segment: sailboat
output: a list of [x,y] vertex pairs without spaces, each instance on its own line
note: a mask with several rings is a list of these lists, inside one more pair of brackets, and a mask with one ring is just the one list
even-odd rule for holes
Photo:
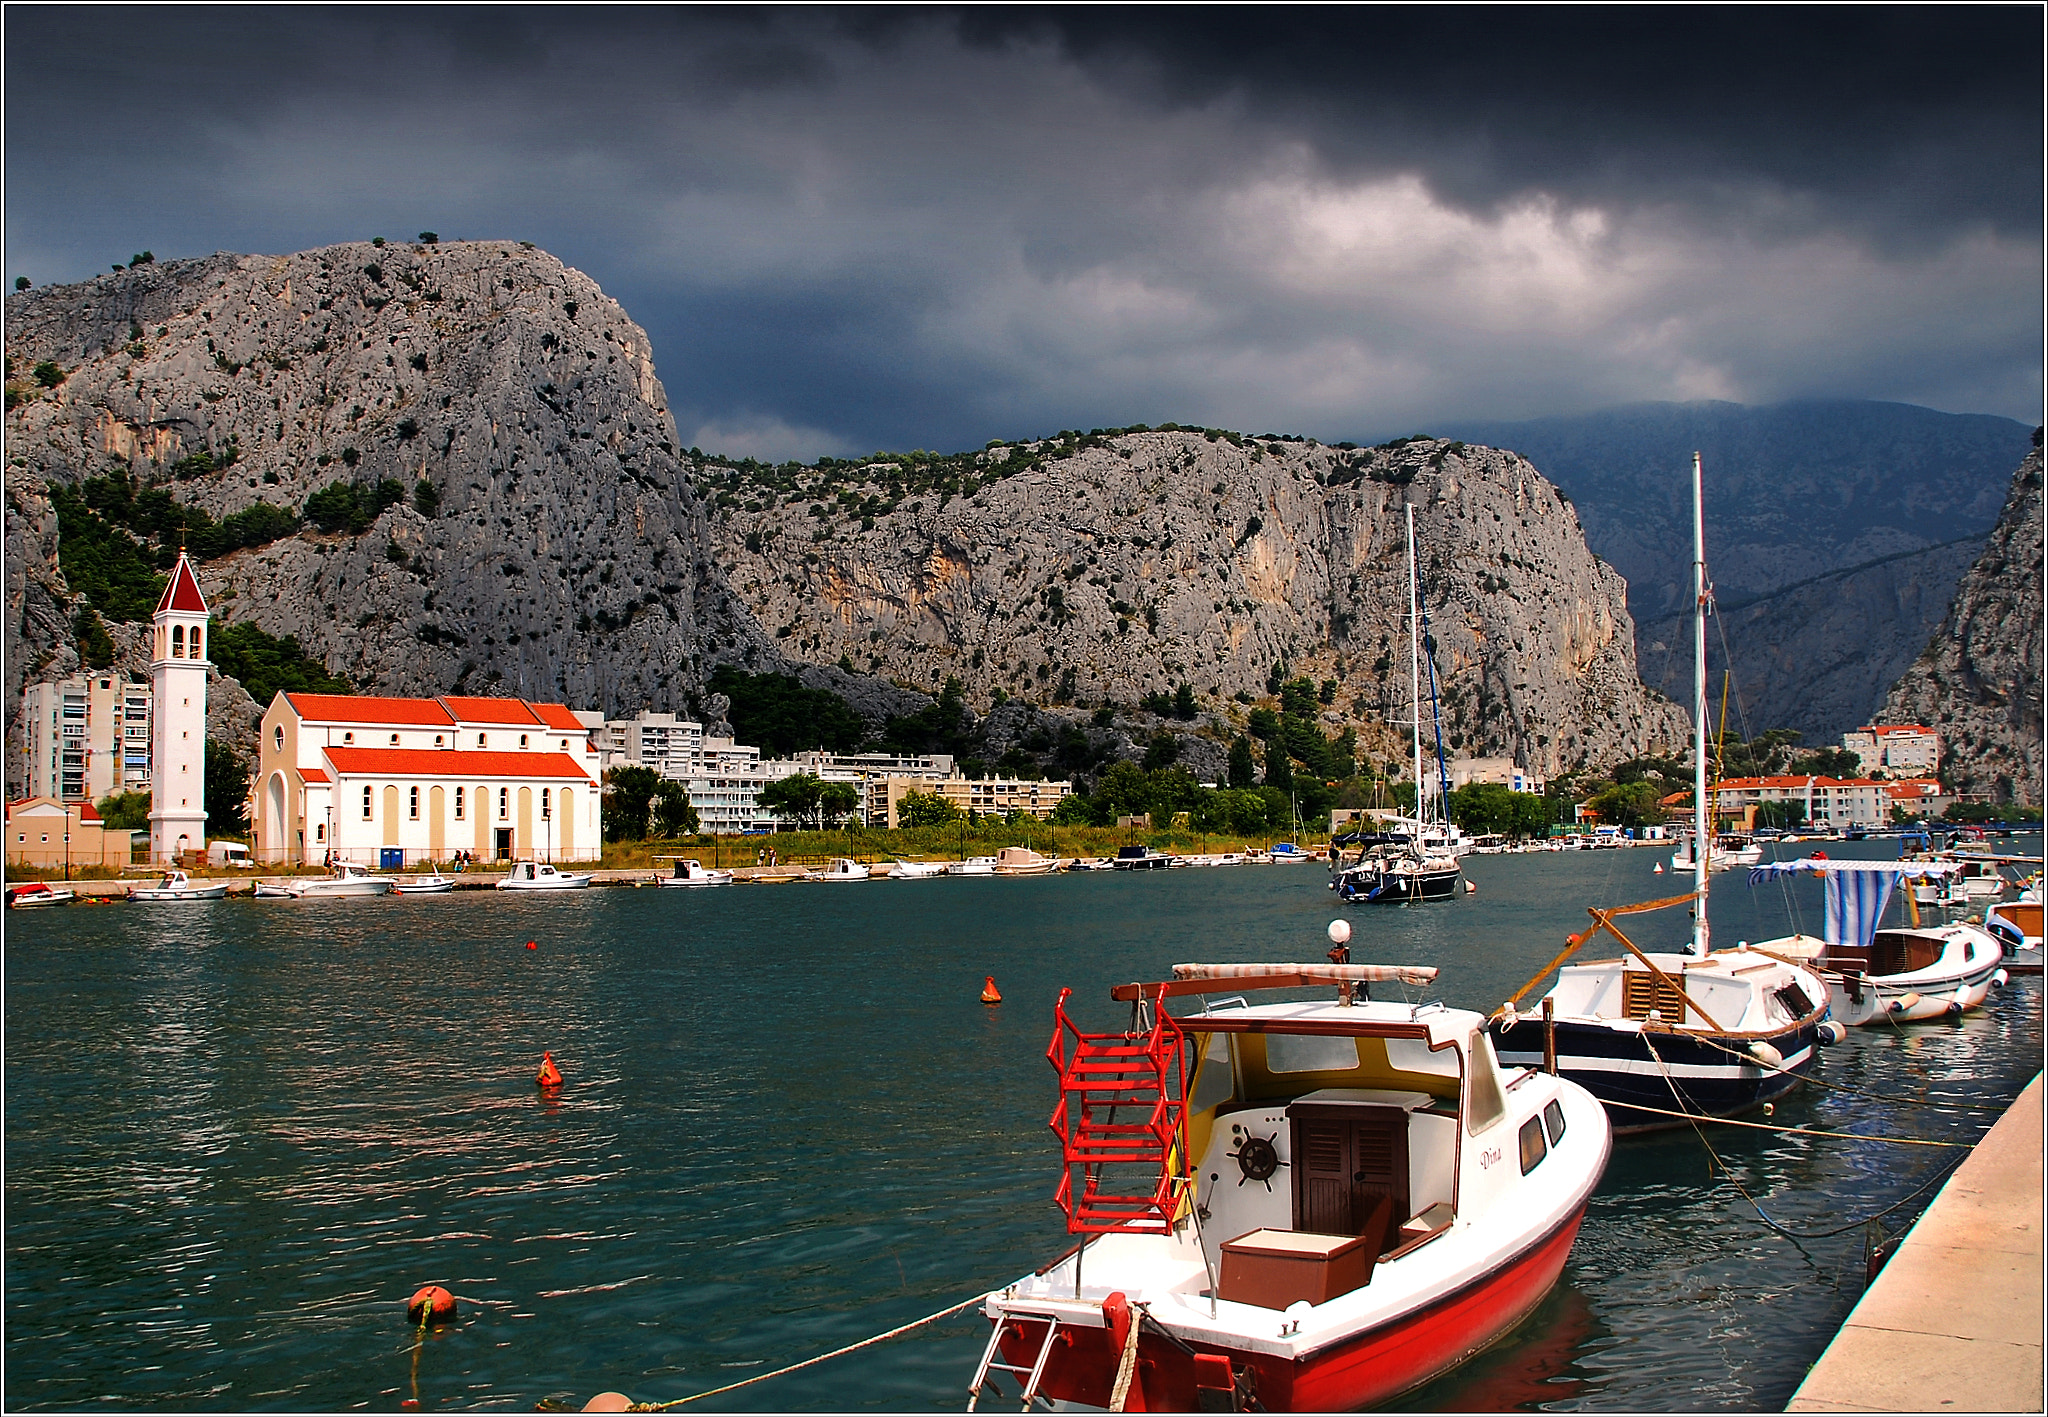
[[1436,719],[1434,661],[1430,661],[1430,703],[1436,742],[1437,773],[1435,790],[1425,794],[1421,734],[1423,613],[1419,594],[1413,504],[1406,506],[1411,652],[1411,686],[1413,766],[1417,797],[1414,819],[1397,819],[1396,827],[1408,835],[1405,843],[1365,845],[1348,865],[1339,861],[1330,885],[1344,900],[1387,904],[1455,896],[1461,873],[1455,850],[1456,832],[1448,817],[1448,786],[1440,723]]
[[[1595,924],[1567,940],[1566,949],[1488,1020],[1499,1055],[1505,1065],[1540,1066],[1583,1085],[1606,1105],[1617,1133],[1685,1125],[1686,1117],[1734,1115],[1765,1103],[1794,1087],[1814,1062],[1818,1043],[1840,1042],[1848,1030],[1829,1017],[1829,985],[1803,963],[1742,947],[1712,950],[1708,910],[1708,853],[1695,854],[1692,891],[1686,895],[1590,912]],[[1697,453],[1693,469],[1695,620],[1695,763],[1694,840],[1709,841],[1705,625],[1712,590],[1706,578],[1701,465]],[[1686,905],[1692,906],[1692,939],[1684,952],[1643,950],[1616,923],[1617,917]],[[1602,933],[1612,935],[1627,951],[1618,959],[1566,964],[1573,954]],[[1559,975],[1535,1013],[1520,1013],[1517,1005],[1554,968]]]

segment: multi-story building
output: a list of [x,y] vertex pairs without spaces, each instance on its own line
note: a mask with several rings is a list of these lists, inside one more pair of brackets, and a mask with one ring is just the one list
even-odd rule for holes
[[1841,746],[1858,755],[1863,772],[1874,778],[1931,778],[1938,772],[1942,740],[1933,730],[1921,725],[1868,725],[1844,734]]
[[121,868],[130,864],[133,832],[107,830],[94,805],[84,801],[66,802],[44,794],[6,804],[5,859],[10,866],[75,869],[88,866]]
[[[1446,767],[1450,791],[1454,792],[1473,783],[1489,783],[1507,786],[1514,792],[1541,795],[1545,789],[1545,781],[1529,774],[1507,757],[1457,758],[1448,760]],[[1438,775],[1436,764],[1426,760],[1423,769],[1424,795],[1431,798],[1436,792]]]
[[585,723],[563,705],[476,697],[399,698],[279,692],[262,719],[252,815],[254,852],[260,861],[319,863],[331,856],[381,866],[448,860],[459,850],[483,859],[597,860],[601,852],[599,752]]
[[940,778],[881,773],[866,780],[865,816],[870,827],[898,827],[901,798],[911,792],[938,794],[961,812],[979,815],[1006,815],[1016,810],[1044,820],[1072,790],[1069,782],[1019,779],[969,779],[955,774]]
[[1712,789],[1718,819],[1746,827],[1755,825],[1756,808],[1767,803],[1786,803],[1799,805],[1808,824],[1833,831],[1877,827],[1890,821],[1891,798],[1885,793],[1885,784],[1875,779],[1841,779],[1819,776],[1771,776],[1721,780]]
[[28,685],[23,690],[21,758],[13,775],[13,791],[20,796],[45,796],[68,801],[97,801],[114,792],[149,790],[151,691],[147,685],[127,682],[119,673],[105,671],[90,675]]
[[663,777],[686,783],[701,832],[730,834],[773,829],[774,818],[759,808],[759,793],[767,780],[758,748],[739,744],[729,737],[707,736],[701,723],[678,718],[675,714],[644,710],[633,719],[593,721],[600,750],[601,770],[623,765],[647,766]]

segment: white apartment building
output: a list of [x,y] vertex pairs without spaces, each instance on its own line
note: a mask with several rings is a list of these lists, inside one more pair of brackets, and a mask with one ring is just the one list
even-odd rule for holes
[[1868,725],[1844,734],[1841,744],[1845,749],[1858,755],[1862,769],[1870,776],[1878,778],[1930,778],[1937,774],[1941,751],[1941,738],[1933,730],[1921,725]]
[[563,705],[477,697],[404,698],[279,692],[263,717],[252,814],[254,855],[261,861],[320,863],[329,857],[389,867],[447,861],[459,850],[481,859],[598,860],[601,852],[599,753],[584,722]]
[[[1452,793],[1475,782],[1503,785],[1515,792],[1542,795],[1545,790],[1545,781],[1530,774],[1506,757],[1452,758],[1445,765]],[[1423,767],[1424,796],[1433,797],[1437,791],[1438,770],[1434,761],[1426,760]]]
[[674,714],[645,710],[632,719],[598,720],[584,716],[596,729],[602,771],[625,764],[650,767],[662,777],[686,783],[701,832],[732,834],[773,829],[775,818],[759,808],[759,794],[766,781],[759,749],[724,737],[706,736],[701,723],[680,718]]
[[1766,803],[1793,803],[1802,806],[1806,822],[1818,828],[1837,830],[1880,827],[1888,822],[1891,802],[1884,783],[1874,779],[1837,779],[1829,777],[1774,776],[1728,779],[1713,786],[1717,815],[1753,822],[1753,808]]
[[98,801],[115,792],[149,790],[151,691],[147,684],[127,682],[119,673],[106,672],[25,686],[21,716],[21,757],[11,775],[11,795],[18,797],[45,796],[67,801]]

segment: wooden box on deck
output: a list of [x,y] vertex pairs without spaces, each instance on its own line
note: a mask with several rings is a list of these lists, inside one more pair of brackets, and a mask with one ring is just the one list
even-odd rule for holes
[[1260,1229],[1222,1244],[1218,1298],[1278,1310],[1301,1300],[1317,1305],[1367,1284],[1376,1258],[1377,1244],[1370,1238]]

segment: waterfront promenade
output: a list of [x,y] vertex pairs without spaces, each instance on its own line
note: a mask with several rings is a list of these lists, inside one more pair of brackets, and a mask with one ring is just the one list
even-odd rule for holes
[[1885,1265],[1789,1403],[1792,1412],[1949,1411],[2043,1411],[2043,1082],[2038,1074],[1949,1180]]

